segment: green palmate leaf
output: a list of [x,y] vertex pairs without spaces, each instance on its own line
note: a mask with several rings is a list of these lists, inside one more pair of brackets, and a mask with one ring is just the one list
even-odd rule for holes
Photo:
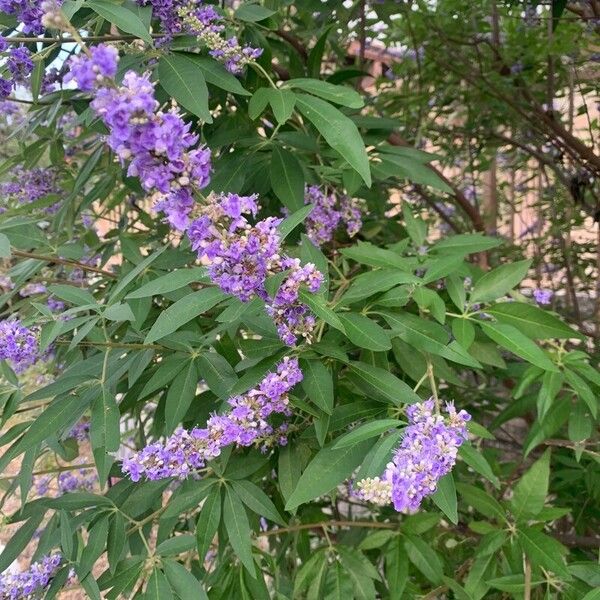
[[551,313],[533,305],[517,302],[496,303],[486,311],[502,323],[512,325],[532,339],[547,339],[551,338],[562,339],[570,339],[574,338],[585,339],[584,335],[574,330],[565,323]]
[[198,383],[198,370],[195,362],[190,360],[187,365],[177,377],[169,389],[166,397],[165,408],[165,424],[166,434],[170,435],[181,421],[189,408],[195,396]]
[[320,296],[310,293],[308,290],[300,289],[299,298],[314,312],[316,316],[324,321],[329,325],[342,332],[345,333],[344,325],[337,314],[327,306],[326,301]]
[[421,398],[404,382],[385,369],[362,362],[350,362],[350,370],[357,376],[359,382],[366,384],[368,390],[374,391],[379,397],[395,405],[420,402]]
[[250,528],[247,517],[246,511],[240,499],[233,489],[227,487],[225,492],[223,514],[223,518],[226,530],[233,550],[249,573],[255,578],[256,573],[252,555],[251,534]]
[[534,578],[526,585],[524,576],[521,573],[516,575],[509,575],[497,578],[489,579],[488,584],[493,587],[507,592],[516,594],[525,592],[526,587],[532,589],[537,586],[542,584],[545,580],[538,578]]
[[157,554],[164,556],[181,554],[194,548],[196,541],[194,536],[190,534],[184,534],[182,535],[177,535],[162,542],[156,547]]
[[157,568],[153,570],[146,587],[145,598],[148,600],[172,600],[173,597],[170,586],[164,574]]
[[11,249],[10,242],[8,238],[5,234],[0,233],[0,258],[6,258],[10,257]]
[[244,89],[239,80],[226,69],[222,64],[211,58],[193,54],[186,53],[185,56],[194,61],[198,67],[202,70],[206,82],[229,92],[240,95],[250,96],[250,93]]
[[204,379],[211,391],[221,398],[227,399],[230,395],[231,390],[238,380],[236,373],[224,357],[214,352],[209,352],[201,355],[197,360],[199,375]]
[[471,321],[461,318],[457,318],[452,321],[452,332],[457,341],[463,348],[468,349],[470,348],[475,339],[475,329]]
[[236,10],[235,14],[236,18],[244,21],[255,22],[262,21],[276,13],[272,10],[255,3],[245,2]]
[[372,444],[371,440],[366,440],[350,447],[340,449],[326,448],[321,449],[303,472],[297,485],[286,504],[286,510],[291,510],[304,503],[326,494],[347,478],[358,465]]
[[[406,259],[391,250],[380,248],[368,242],[358,241],[358,243],[348,248],[343,248],[339,250],[343,255],[357,262],[375,267],[408,269],[408,263]],[[406,273],[406,276],[410,278],[412,282],[417,283],[419,279]]]
[[491,519],[495,519],[499,521],[504,521],[505,511],[495,498],[488,493],[474,486],[458,482],[456,486],[460,495],[469,505],[474,507],[478,511]]
[[222,500],[222,495],[220,486],[214,486],[211,490],[202,506],[196,526],[196,540],[198,552],[198,556],[203,559],[211,546],[221,520]]
[[108,0],[87,0],[86,5],[109,22],[113,23],[123,31],[134,35],[151,44],[152,39],[147,28],[138,15],[124,7]]
[[337,449],[351,446],[364,440],[376,437],[385,432],[401,426],[404,422],[394,419],[381,419],[359,426],[336,439],[332,446],[333,449]]
[[161,560],[163,569],[172,589],[177,595],[180,600],[209,600],[201,584],[183,565],[172,560]]
[[490,481],[496,488],[499,488],[499,480],[494,474],[489,464],[482,453],[469,444],[465,443],[459,448],[459,456],[464,460],[467,465]]
[[231,482],[232,487],[245,505],[251,510],[257,514],[281,525],[286,525],[285,521],[269,497],[256,485],[249,481],[243,480]]
[[185,108],[206,122],[212,122],[208,104],[208,91],[203,72],[198,63],[183,53],[164,54],[159,60],[159,74],[160,82],[164,89]]
[[105,515],[90,528],[89,532],[89,536],[80,559],[75,568],[79,578],[82,579],[88,575],[93,567],[96,560],[100,557],[106,546],[109,524],[109,520],[108,515]]
[[449,519],[452,523],[457,524],[458,522],[458,515],[456,489],[452,473],[449,473],[439,480],[436,491],[432,496],[432,500]]
[[432,250],[445,254],[450,253],[456,253],[464,256],[468,254],[485,251],[502,245],[502,240],[497,238],[485,236],[480,234],[462,234],[443,238],[434,245]]
[[411,274],[395,269],[382,269],[362,274],[356,277],[347,291],[342,298],[341,304],[351,304],[380,292],[386,291],[399,284],[403,284],[418,283],[419,280]]
[[165,294],[179,289],[193,282],[208,282],[207,272],[205,267],[192,267],[185,269],[180,269],[159,277],[145,284],[138,289],[128,294],[125,299],[143,298],[152,296]]
[[312,402],[328,414],[331,414],[333,410],[334,398],[333,381],[331,372],[320,360],[302,360],[300,364],[304,377],[302,381],[302,386],[307,395]]
[[32,422],[30,427],[18,443],[14,451],[17,455],[27,450],[62,431],[68,425],[73,423],[85,412],[87,405],[80,396],[74,395],[69,395],[56,398],[45,410],[43,417]]
[[353,89],[347,86],[337,85],[316,79],[306,78],[298,78],[287,81],[285,85],[293,88],[297,88],[310,93],[331,102],[352,108],[361,108],[364,104],[362,97]]
[[470,296],[471,303],[483,302],[497,299],[501,297],[517,285],[526,276],[531,264],[531,260],[524,260],[500,266],[482,276],[475,284]]
[[296,101],[296,97],[294,93],[288,90],[269,88],[267,88],[265,94],[269,104],[270,104],[277,122],[282,125],[291,118]]
[[394,335],[398,335],[404,342],[426,352],[440,356],[457,363],[476,368],[481,367],[480,363],[466,352],[463,347],[454,342],[450,342],[448,333],[441,325],[409,313],[382,313],[391,328]]
[[292,214],[285,218],[278,227],[278,230],[282,241],[299,225],[303,222],[313,209],[313,205],[307,205],[301,207]]
[[500,323],[494,323],[482,321],[478,323],[488,337],[514,354],[526,360],[532,364],[548,371],[556,371],[557,368],[548,357],[544,351],[539,347],[529,338],[514,326]]
[[415,246],[419,247],[423,245],[427,234],[427,225],[424,220],[417,218],[413,215],[413,211],[408,203],[403,203],[402,208],[404,219],[404,225],[407,232]]
[[425,541],[418,537],[408,534],[405,538],[405,548],[409,559],[422,574],[432,583],[436,585],[441,583],[443,575],[443,565],[438,555]]
[[408,581],[408,570],[409,562],[402,538],[396,537],[390,544],[385,556],[385,570],[390,596],[390,600],[402,600],[404,590]]
[[73,286],[60,284],[49,286],[49,290],[53,295],[74,305],[81,306],[96,305],[97,301],[91,293],[84,289]]
[[108,452],[116,452],[120,446],[120,413],[114,395],[106,389],[102,389],[102,393],[92,402],[90,430],[90,440],[93,448],[103,448]]
[[385,435],[378,440],[368,452],[356,475],[356,481],[366,478],[380,476],[391,459],[395,448],[400,444],[401,435],[401,431],[396,431],[390,434]]
[[109,297],[109,302],[111,303],[119,300],[123,293],[134,279],[143,272],[157,259],[164,253],[168,246],[163,246],[163,247],[149,255],[140,262],[130,271],[123,277],[119,279],[118,283],[112,291]]
[[313,124],[329,145],[341,155],[361,176],[367,186],[371,186],[371,177],[368,158],[362,139],[355,124],[341,112],[324,100],[303,94],[296,94],[296,104],[299,111]]
[[226,298],[226,295],[217,288],[211,287],[189,294],[176,302],[160,314],[152,326],[144,342],[145,344],[149,344],[172,333],[190,321],[211,308]]
[[114,573],[122,554],[126,539],[125,519],[120,513],[116,513],[111,517],[107,539],[107,556],[111,572]]
[[270,179],[273,190],[285,207],[292,211],[296,211],[300,209],[304,206],[304,192],[305,180],[303,170],[301,164],[292,153],[278,146],[275,146],[272,154],[270,170]]
[[342,322],[347,337],[355,344],[360,347],[375,351],[383,351],[391,349],[391,343],[389,335],[379,324],[365,316],[357,313],[343,313],[338,316]]
[[537,516],[543,508],[548,491],[550,462],[550,449],[547,449],[541,458],[535,462],[527,472],[522,477],[515,487],[513,497],[511,503],[515,519],[518,520],[525,519]]
[[39,510],[24,523],[14,534],[0,555],[0,571],[4,572],[22,552],[30,541],[43,519],[45,514],[45,510]]
[[353,584],[354,597],[360,600],[373,600],[376,596],[376,592],[373,579],[379,579],[378,573],[374,569],[371,563],[359,551],[340,545],[338,549],[341,562],[346,574]]
[[562,557],[567,551],[565,547],[553,538],[535,529],[530,528],[526,528],[517,531],[518,538],[526,553],[534,563],[554,573],[567,580],[572,578],[565,565]]

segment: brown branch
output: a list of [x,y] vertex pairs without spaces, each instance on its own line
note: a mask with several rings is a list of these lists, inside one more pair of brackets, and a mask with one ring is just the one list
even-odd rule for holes
[[305,63],[308,58],[308,53],[306,49],[301,40],[290,32],[282,29],[279,29],[273,32],[279,37],[289,43],[297,52],[300,56]]
[[421,197],[429,207],[433,209],[445,223],[449,225],[452,230],[456,233],[461,233],[461,229],[450,219],[438,205],[435,201],[420,185],[414,184],[413,186],[415,190]]
[[83,263],[77,261],[65,259],[55,256],[48,256],[12,249],[12,255],[24,258],[29,258],[55,264],[62,264],[82,269],[83,270],[97,273],[112,279],[116,279],[117,277],[114,273]]
[[[460,189],[459,189],[435,167],[427,163],[427,167],[431,170],[447,185],[451,188],[454,197],[458,205],[468,217],[477,231],[484,231],[485,229],[482,217],[477,208],[471,204]],[[393,132],[388,138],[388,142],[395,146],[411,147],[399,134]]]

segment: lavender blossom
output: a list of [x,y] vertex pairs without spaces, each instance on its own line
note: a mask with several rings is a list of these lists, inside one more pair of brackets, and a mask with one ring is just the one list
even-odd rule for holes
[[180,427],[163,443],[158,442],[150,444],[134,455],[123,460],[122,469],[134,481],[139,481],[143,477],[152,480],[174,477],[183,479],[193,474],[210,460],[220,455],[222,449],[233,443],[245,447],[255,445],[265,451],[274,444],[286,444],[287,424],[275,427],[267,421],[272,414],[290,416],[288,392],[303,379],[297,359],[285,357],[278,365],[275,373],[269,373],[257,387],[240,396],[236,396],[229,399],[230,410],[223,415],[212,415],[208,420],[205,428],[195,428],[188,432]]
[[60,566],[62,559],[61,554],[56,554],[44,556],[40,561],[32,563],[28,570],[17,574],[9,573],[0,574],[0,598],[11,600],[29,600],[33,598],[41,597],[45,588],[47,588]]
[[305,204],[313,204],[313,209],[306,219],[306,229],[309,239],[316,245],[320,246],[332,240],[336,230],[340,224],[345,225],[348,234],[351,238],[358,233],[362,226],[363,204],[361,200],[356,199],[345,196],[338,198],[333,194],[326,194],[317,186],[307,186],[305,194]]
[[533,296],[536,302],[541,305],[547,305],[551,304],[554,293],[553,291],[549,289],[538,288],[533,291]]
[[58,184],[58,174],[56,170],[52,168],[45,168],[39,167],[31,169],[26,169],[20,165],[11,171],[11,177],[10,181],[0,183],[0,196],[1,196],[20,205],[34,202],[46,196],[53,194],[59,194],[61,190]]
[[136,0],[138,4],[143,6],[152,5],[154,17],[158,18],[164,31],[170,35],[181,33],[186,33],[196,36],[208,49],[211,56],[223,63],[228,70],[233,73],[240,73],[245,65],[257,59],[262,53],[262,49],[252,47],[248,45],[242,46],[235,37],[226,38],[222,35],[225,29],[222,17],[213,6],[203,4],[201,0]]
[[385,504],[392,502],[396,511],[412,513],[418,509],[423,499],[436,491],[438,481],[452,469],[456,461],[458,449],[467,438],[466,422],[472,417],[465,411],[457,412],[452,403],[446,405],[447,417],[434,413],[435,403],[431,400],[409,406],[407,410],[409,425],[405,430],[402,442],[382,476],[359,481],[356,485],[358,497],[379,504]]
[[159,105],[154,96],[154,88],[147,75],[139,75],[132,71],[127,72],[120,87],[104,87],[111,79],[116,71],[117,52],[104,45],[96,46],[92,58],[77,57],[71,61],[71,78],[76,79],[83,89],[99,88],[91,105],[109,129],[108,144],[124,164],[129,161],[128,175],[138,177],[143,188],[150,193],[155,203],[155,209],[165,213],[170,224],[178,230],[184,230],[188,224],[188,215],[194,204],[192,191],[206,186],[210,179],[210,152],[205,146],[197,146],[198,136],[190,132],[191,124],[185,122],[174,106],[169,112],[158,111]]
[[[272,317],[282,340],[289,345],[295,345],[297,335],[309,340],[316,321],[306,305],[299,301],[299,290],[303,284],[313,293],[319,289],[324,276],[310,263],[301,267],[299,260],[281,255],[281,242],[277,228],[282,220],[269,217],[251,226],[246,217],[258,213],[257,196],[240,196],[236,194],[211,195],[206,204],[195,211],[195,217],[187,232],[193,248],[201,259],[207,259],[210,279],[225,291],[246,302],[257,296],[265,301],[267,313]],[[287,274],[274,298],[270,298],[265,287],[267,277],[283,272]]]
[[93,491],[98,483],[98,479],[95,473],[92,471],[84,469],[80,469],[76,471],[67,471],[61,472],[58,476],[58,489],[60,494],[63,494],[80,490],[89,491]]
[[39,355],[37,335],[30,329],[24,327],[18,319],[0,321],[0,360],[8,360],[11,365],[16,372],[21,372],[37,361]]
[[117,72],[118,52],[114,47],[103,44],[90,48],[90,57],[84,54],[73,57],[70,61],[70,70],[64,78],[65,83],[74,80],[82,91],[90,91],[104,84],[114,78]]

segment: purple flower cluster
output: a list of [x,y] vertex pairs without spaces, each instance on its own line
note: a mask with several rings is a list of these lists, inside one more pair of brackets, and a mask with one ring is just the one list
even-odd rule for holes
[[316,324],[316,320],[310,311],[307,305],[299,301],[299,292],[302,285],[306,286],[311,293],[317,292],[322,284],[323,276],[311,262],[301,267],[299,258],[283,258],[280,262],[281,268],[289,273],[282,283],[271,301],[266,304],[267,314],[274,320],[279,336],[286,345],[293,346],[296,342],[296,336],[300,336],[310,342],[312,332]]
[[143,477],[152,480],[174,477],[181,479],[185,478],[204,466],[206,462],[218,456],[223,448],[233,443],[245,447],[255,445],[266,451],[271,445],[287,443],[286,422],[275,428],[267,419],[274,414],[290,416],[288,392],[303,379],[297,359],[285,357],[278,365],[275,373],[269,373],[257,387],[240,396],[236,396],[229,399],[230,410],[223,415],[212,415],[208,420],[205,428],[195,428],[188,432],[180,427],[163,443],[152,443],[131,457],[124,459],[122,469],[134,481],[139,481]]
[[[11,78],[4,77],[0,77],[0,97],[4,98],[8,97],[13,89],[18,85],[27,83],[29,77],[33,70],[34,65],[31,56],[31,52],[24,46],[11,47],[8,53],[5,65]],[[0,37],[0,52],[4,52],[8,49],[8,45],[5,39]]]
[[22,23],[22,33],[38,35],[42,33],[44,28],[41,21],[44,13],[43,3],[38,0],[0,0],[0,11],[10,15],[14,15],[18,21]]
[[58,489],[60,494],[62,494],[79,490],[93,491],[98,483],[98,479],[95,473],[92,471],[84,469],[80,469],[77,471],[67,471],[63,472],[58,475]]
[[58,570],[62,559],[60,554],[46,555],[39,561],[31,564],[28,570],[17,574],[9,573],[0,574],[0,598],[8,600],[28,600],[34,598],[41,597],[44,589],[48,586],[51,580]]
[[337,228],[342,223],[350,237],[356,235],[362,226],[363,206],[360,200],[344,196],[338,198],[333,194],[327,194],[317,186],[307,186],[305,196],[305,203],[314,207],[306,219],[306,230],[308,236],[314,244],[320,246],[331,241]]
[[222,35],[225,29],[222,16],[215,9],[213,5],[204,5],[202,0],[136,0],[138,4],[143,6],[152,5],[154,17],[159,19],[163,30],[170,35],[181,33],[187,33],[196,36],[209,50],[210,55],[222,62],[231,73],[239,73],[245,65],[257,59],[262,53],[262,49],[240,45],[236,37],[226,38]]
[[37,361],[39,353],[38,350],[38,342],[36,334],[30,329],[24,327],[18,319],[0,321],[0,360],[8,360],[11,365],[16,372],[21,372]]
[[115,77],[117,72],[118,56],[118,51],[113,47],[104,44],[89,48],[90,56],[82,55],[74,56],[70,61],[70,70],[64,78],[64,82],[76,81],[80,89],[84,91],[91,91],[100,86],[104,85]]
[[[281,255],[281,241],[277,228],[282,219],[269,217],[251,226],[245,215],[256,215],[259,209],[256,196],[240,196],[236,194],[224,194],[217,196],[211,194],[206,203],[198,208],[187,232],[193,249],[197,251],[199,258],[208,260],[209,277],[224,291],[246,302],[257,296],[265,301],[268,314],[273,318],[281,338],[287,345],[294,345],[298,334],[308,340],[316,322],[307,306],[299,301],[299,289],[305,285],[311,293],[318,291],[324,276],[310,263],[301,267],[299,260]],[[273,299],[267,293],[265,285],[268,277],[285,272],[285,277]]]
[[194,204],[192,190],[202,188],[210,181],[210,151],[204,146],[196,147],[199,137],[189,132],[191,125],[185,122],[175,107],[167,112],[160,111],[158,103],[154,96],[154,88],[147,75],[141,76],[132,71],[125,73],[122,86],[109,85],[116,70],[117,53],[100,44],[95,50],[91,57],[78,57],[71,65],[71,75],[83,89],[88,90],[95,85],[99,87],[91,106],[102,119],[109,130],[108,144],[123,162],[129,161],[128,175],[138,177],[143,188],[152,194],[156,209],[164,212],[170,224],[181,231],[188,225],[188,215]]
[[536,302],[541,305],[547,305],[551,303],[554,294],[552,290],[548,289],[537,288],[533,292],[533,296]]
[[[0,195],[7,200],[22,204],[34,202],[46,196],[53,194],[59,194],[61,190],[58,184],[58,174],[56,170],[52,168],[45,168],[39,167],[31,169],[26,169],[21,166],[17,166],[12,172],[10,181],[0,183]],[[54,211],[57,205],[45,209],[50,212]]]
[[409,424],[405,431],[401,445],[396,451],[392,461],[387,466],[383,476],[361,480],[356,484],[358,496],[365,500],[381,504],[392,502],[396,511],[412,513],[418,509],[423,499],[436,491],[438,481],[452,469],[456,461],[458,449],[467,438],[466,422],[472,417],[465,411],[457,412],[452,404],[446,404],[447,417],[434,413],[435,403],[431,400],[412,405],[406,410]]

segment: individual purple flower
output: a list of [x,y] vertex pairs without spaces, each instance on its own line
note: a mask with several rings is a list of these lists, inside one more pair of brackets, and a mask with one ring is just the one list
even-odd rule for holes
[[434,413],[435,403],[431,400],[411,405],[407,410],[408,423],[400,446],[381,477],[371,478],[357,482],[356,487],[358,497],[379,504],[393,503],[395,509],[400,512],[411,513],[418,509],[423,499],[436,491],[438,481],[452,469],[456,461],[458,449],[467,438],[466,423],[472,418],[465,410],[457,411],[452,403],[446,405],[446,416]]
[[549,289],[538,288],[533,291],[533,296],[536,302],[541,305],[547,305],[551,304],[554,293],[553,291]]
[[74,425],[69,432],[68,437],[75,438],[76,440],[81,442],[86,441],[89,437],[90,425],[90,421],[81,421]]
[[11,319],[9,320],[0,321],[0,360],[7,360],[16,372],[21,372],[36,362],[39,356],[38,342],[36,334],[30,329],[22,325],[19,319]]
[[134,482],[143,478],[154,480],[172,477],[183,479],[193,474],[210,460],[220,455],[223,448],[233,443],[245,447],[254,445],[265,451],[273,445],[287,443],[287,427],[285,423],[275,428],[267,419],[274,414],[290,416],[288,392],[303,379],[297,359],[286,357],[277,366],[276,372],[267,374],[258,386],[242,395],[233,397],[228,400],[230,408],[224,415],[212,415],[208,420],[205,428],[195,428],[190,431],[179,428],[163,443],[157,442],[150,444],[135,454],[123,460],[122,469]]
[[26,285],[20,289],[19,294],[22,297],[28,297],[34,295],[45,293],[47,290],[46,285],[42,283],[38,283],[34,282],[35,283],[30,283]]
[[69,71],[64,78],[64,82],[75,81],[80,89],[84,91],[90,91],[105,84],[114,78],[117,72],[118,58],[118,51],[114,47],[103,44],[91,47],[89,51],[91,56],[82,53],[71,58],[69,62]]
[[8,572],[0,575],[0,598],[10,600],[28,600],[41,597],[59,568],[62,560],[61,554],[56,554],[44,556],[40,561],[32,563],[28,570],[18,573],[12,573]]

